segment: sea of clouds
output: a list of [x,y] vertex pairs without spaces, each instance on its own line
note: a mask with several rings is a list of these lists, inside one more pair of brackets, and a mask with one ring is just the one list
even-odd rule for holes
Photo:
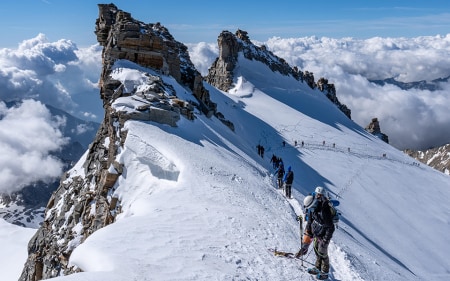
[[[87,48],[79,49],[72,41],[63,39],[56,42],[49,42],[43,33],[22,42],[15,49],[4,48],[0,50],[0,193],[8,193],[19,190],[25,186],[36,181],[50,181],[61,176],[63,165],[59,160],[52,156],[52,152],[58,151],[68,140],[61,134],[61,129],[65,124],[65,119],[56,116],[52,116],[44,104],[48,104],[65,111],[84,120],[100,122],[103,115],[102,103],[99,95],[98,82],[101,70],[101,48],[97,45]],[[18,105],[8,108],[5,102],[19,101]]]
[[[283,38],[274,37],[265,42],[253,42],[257,45],[266,45],[274,54],[285,59],[289,64],[314,73],[316,82],[321,76],[327,78],[329,82],[335,84],[339,100],[352,110],[352,119],[362,127],[367,126],[375,116],[379,119],[382,132],[389,136],[390,144],[400,149],[410,148],[417,149],[425,149],[450,143],[450,83],[440,83],[440,90],[434,91],[413,89],[403,90],[396,86],[388,84],[381,86],[369,81],[393,78],[402,82],[429,81],[450,76],[450,34],[443,36],[428,36],[412,38],[386,38],[376,37],[364,40],[349,38],[336,39],[323,37]],[[202,74],[206,75],[209,67],[218,55],[218,44],[199,43],[188,45],[192,60]]]
[[101,121],[103,110],[98,88],[98,83],[101,71],[101,47],[97,45],[86,48],[79,49],[75,43],[69,40],[63,39],[56,42],[49,42],[43,33],[34,38],[21,42],[16,49],[4,48],[0,50],[0,100],[10,101],[31,98],[63,110],[77,117],[90,121]]
[[[283,38],[274,37],[265,42],[254,42],[258,45],[264,44],[275,54],[285,59],[289,64],[314,73],[315,80],[324,77],[336,86],[338,99],[352,110],[352,119],[364,128],[375,117],[379,118],[382,132],[388,135],[392,145],[400,149],[424,149],[450,143],[450,84],[441,82],[438,91],[412,89],[403,90],[396,86],[388,84],[381,86],[368,81],[392,78],[405,82],[428,80],[450,77],[450,34],[445,36],[434,36],[410,38],[372,38],[363,40],[351,38],[336,39],[323,37]],[[98,82],[101,71],[101,46],[96,45],[86,48],[78,48],[74,42],[64,39],[50,43],[43,33],[19,43],[17,48],[0,48],[0,144],[2,156],[0,164],[0,186],[9,188],[17,180],[19,187],[28,183],[23,179],[44,180],[57,175],[61,165],[49,155],[66,143],[59,130],[64,122],[54,120],[42,104],[49,104],[84,120],[101,122],[103,107],[99,95]],[[218,53],[218,44],[202,42],[188,45],[191,59],[201,73],[205,76]],[[35,171],[23,163],[37,164],[44,163],[49,167],[45,172]],[[2,101],[14,101],[25,100],[23,104],[8,109]],[[30,141],[37,142],[31,146]]]
[[63,166],[60,160],[50,155],[50,153],[56,151],[68,141],[62,134],[59,128],[65,124],[65,119],[63,118],[52,116],[47,108],[41,102],[29,99],[25,99],[20,105],[8,108],[5,103],[0,101],[0,193],[10,193],[19,190],[25,186],[38,180],[45,181],[49,181],[61,175]]

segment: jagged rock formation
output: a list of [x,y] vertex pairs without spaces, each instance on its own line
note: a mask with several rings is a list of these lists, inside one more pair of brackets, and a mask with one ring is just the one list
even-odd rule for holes
[[[113,116],[107,118],[100,128],[94,141],[91,145],[84,166],[74,170],[63,177],[58,188],[52,195],[47,205],[44,222],[30,241],[28,247],[29,256],[24,267],[20,280],[40,280],[50,278],[63,274],[69,274],[73,271],[67,267],[68,258],[75,247],[96,230],[110,223],[114,220],[111,198],[108,198],[108,190],[112,178],[121,171],[120,165],[114,162],[113,157],[117,149],[115,142],[120,134],[113,125]],[[108,165],[115,167],[117,172],[108,172]],[[111,137],[110,145],[105,145],[107,137]],[[79,229],[75,228],[78,224]]]
[[408,155],[425,164],[431,167],[448,175],[450,175],[450,144],[445,144],[445,145],[435,148],[428,149],[424,151],[408,149],[403,151]]
[[[120,199],[113,197],[114,185],[123,170],[122,164],[117,161],[116,157],[127,136],[127,131],[122,128],[128,119],[148,120],[176,126],[177,121],[181,118],[194,119],[194,106],[208,116],[216,115],[226,124],[225,117],[216,111],[216,104],[210,100],[209,93],[203,86],[202,78],[190,60],[186,46],[174,40],[166,28],[159,24],[145,24],[135,20],[127,13],[120,10],[113,4],[100,4],[95,33],[99,42],[104,48],[102,53],[103,67],[100,79],[100,93],[105,111],[104,119],[84,158],[80,159],[77,165],[64,175],[57,190],[53,193],[46,207],[44,222],[30,241],[28,247],[29,255],[20,278],[21,281],[40,280],[73,273],[80,270],[68,266],[68,261],[72,251],[90,235],[97,230],[115,221],[116,216],[121,210]],[[133,63],[146,69],[151,69],[153,74],[143,72],[147,82],[144,88],[130,88],[118,79],[112,78],[121,72],[120,62]],[[165,83],[160,75],[171,75],[182,85],[191,90],[195,101],[185,101],[177,98],[175,90]],[[138,104],[124,109],[123,102],[117,102],[124,99]],[[228,126],[233,127],[230,121]]]
[[381,131],[378,119],[373,117],[371,122],[367,127],[366,125],[365,130],[381,139],[382,140],[387,143],[389,143],[389,140],[387,135],[381,132]]
[[[201,75],[195,68],[191,61],[185,45],[175,40],[166,28],[159,23],[153,24],[147,24],[133,19],[129,13],[120,10],[113,4],[104,5],[99,4],[99,17],[96,22],[96,33],[98,42],[104,47],[103,62],[104,67],[102,77],[106,77],[111,71],[111,67],[116,59],[126,59],[142,66],[158,70],[165,75],[171,75],[180,83],[189,87],[197,99],[203,112],[210,116],[216,111],[216,105],[210,99],[208,91],[203,87]],[[104,85],[99,85],[104,89],[102,98],[105,100],[110,100],[115,88],[114,81],[103,81]]]
[[317,86],[319,90],[325,93],[329,100],[333,102],[350,120],[351,118],[351,111],[346,105],[341,103],[338,99],[336,94],[336,90],[334,84],[329,84],[327,79],[326,79],[322,77],[317,82]]
[[272,71],[280,73],[284,75],[290,75],[300,82],[305,83],[312,89],[318,87],[320,91],[325,93],[328,98],[351,120],[351,110],[345,105],[340,103],[336,95],[334,84],[328,84],[328,79],[322,78],[316,83],[312,72],[302,71],[296,67],[292,67],[283,59],[276,56],[264,46],[259,47],[254,45],[250,40],[246,31],[241,30],[237,30],[235,34],[228,31],[224,31],[218,36],[219,55],[210,68],[206,77],[206,81],[217,88],[223,91],[227,91],[231,89],[233,84],[233,72],[236,66],[239,52],[242,52],[245,58],[262,62],[268,66]]

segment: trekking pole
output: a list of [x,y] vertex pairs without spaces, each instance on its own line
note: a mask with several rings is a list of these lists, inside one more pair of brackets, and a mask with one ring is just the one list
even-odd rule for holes
[[[301,246],[300,251],[301,251],[303,247],[303,219],[301,215],[299,215],[298,214],[297,219],[299,221],[299,225],[300,241]],[[301,265],[303,268],[303,255],[301,255]]]

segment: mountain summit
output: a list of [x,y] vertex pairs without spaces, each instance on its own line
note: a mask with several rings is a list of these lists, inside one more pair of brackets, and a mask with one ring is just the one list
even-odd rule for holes
[[[446,201],[450,194],[448,176],[424,166],[367,132],[353,121],[328,95],[331,84],[324,80],[318,83],[293,70],[278,58],[279,66],[261,59],[271,53],[254,47],[242,31],[235,35],[225,32],[223,37],[231,42],[230,49],[223,48],[205,82],[190,61],[185,46],[176,41],[161,24],[144,24],[111,4],[99,6],[99,17],[96,23],[96,33],[103,48],[103,65],[100,94],[105,108],[105,116],[96,137],[82,158],[65,175],[48,203],[43,224],[29,242],[28,255],[20,280],[112,280],[312,280],[298,262],[273,256],[267,248],[295,251],[299,248],[299,228],[296,217],[302,213],[301,200],[317,186],[322,186],[334,198],[340,201],[341,222],[330,243],[331,280],[412,280],[437,279],[448,275],[449,262],[447,237],[450,227],[447,220],[450,210]],[[275,189],[271,155],[280,157],[295,173],[291,200]],[[314,263],[314,254],[311,249],[304,263]],[[263,56],[248,57],[247,46]],[[256,147],[265,147],[265,155],[258,154]]]

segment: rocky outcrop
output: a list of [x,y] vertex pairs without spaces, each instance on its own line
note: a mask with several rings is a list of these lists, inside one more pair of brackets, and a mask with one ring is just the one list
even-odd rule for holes
[[[185,85],[190,88],[198,102],[202,111],[209,116],[215,113],[216,108],[216,104],[210,100],[209,92],[203,87],[202,78],[191,61],[186,46],[174,39],[167,29],[159,23],[153,24],[151,23],[147,24],[133,19],[129,13],[120,10],[113,4],[99,4],[99,16],[96,22],[96,28],[95,32],[98,42],[104,47],[103,54],[103,70],[102,77],[107,77],[111,70],[111,68],[116,60],[124,59],[145,67],[158,70],[161,74],[173,76],[180,84]],[[105,80],[100,86],[107,90],[103,92],[103,100],[108,101],[115,89],[114,85],[103,85],[117,83],[114,81]]]
[[410,149],[404,150],[406,154],[414,158],[422,163],[431,167],[448,175],[450,175],[450,144],[446,144],[440,147],[432,148],[423,151],[421,150],[414,150]]
[[227,31],[223,31],[218,38],[219,51],[219,55],[216,59],[212,66],[209,68],[209,72],[206,78],[206,81],[217,88],[224,91],[228,91],[231,87],[233,83],[233,71],[236,65],[237,61],[237,57],[238,53],[241,49],[236,37],[231,33]]
[[[190,61],[186,46],[174,40],[166,28],[159,24],[147,24],[134,20],[130,14],[122,11],[112,4],[100,4],[95,33],[99,42],[103,47],[102,57],[103,67],[100,79],[100,93],[105,111],[104,119],[86,154],[61,180],[58,188],[52,195],[46,207],[43,224],[29,242],[27,260],[20,278],[21,281],[35,281],[78,272],[80,269],[68,266],[68,262],[73,250],[95,231],[114,222],[117,214],[121,212],[121,201],[113,196],[116,181],[122,173],[123,167],[116,159],[118,152],[123,145],[128,134],[123,124],[129,119],[148,120],[175,126],[180,118],[194,119],[194,105],[209,117],[216,113],[216,106],[210,99],[209,93],[203,86],[203,79]],[[120,72],[126,68],[117,64],[121,62],[135,65],[145,83],[144,87],[130,88],[120,79]],[[160,77],[170,75],[180,84],[193,92],[193,101],[187,101],[177,98],[176,91]],[[226,121],[221,114],[222,123]]]
[[233,86],[234,71],[237,65],[238,56],[240,52],[248,59],[262,62],[269,67],[272,71],[280,73],[284,75],[289,75],[301,82],[306,83],[312,90],[319,86],[319,90],[325,93],[328,98],[351,120],[351,112],[346,105],[340,103],[336,95],[336,91],[333,84],[329,84],[325,78],[321,78],[316,84],[313,73],[307,71],[303,72],[296,67],[291,67],[283,58],[279,58],[264,46],[256,46],[250,40],[247,32],[242,30],[237,30],[235,34],[228,31],[224,31],[219,35],[218,39],[219,55],[213,63],[208,72],[206,79],[208,83],[223,91],[229,91]]
[[372,118],[372,120],[370,124],[365,127],[365,130],[370,133],[376,136],[382,140],[387,143],[389,143],[389,140],[387,135],[381,132],[381,131],[378,119],[376,118]]
[[291,75],[298,80],[303,80],[303,73],[296,68],[291,68],[284,59],[278,58],[264,46],[259,47],[254,45],[250,40],[246,31],[241,30],[237,30],[235,34],[228,31],[224,31],[219,35],[218,39],[219,55],[210,68],[207,76],[206,81],[217,88],[227,92],[233,86],[233,72],[236,66],[239,52],[242,52],[245,57],[250,60],[256,60],[268,65],[271,70],[279,72],[285,75]]
[[317,82],[317,86],[319,90],[325,93],[329,100],[333,102],[350,120],[351,118],[351,111],[346,105],[341,103],[338,99],[336,94],[336,90],[334,84],[329,84],[327,79],[326,79],[322,77]]

